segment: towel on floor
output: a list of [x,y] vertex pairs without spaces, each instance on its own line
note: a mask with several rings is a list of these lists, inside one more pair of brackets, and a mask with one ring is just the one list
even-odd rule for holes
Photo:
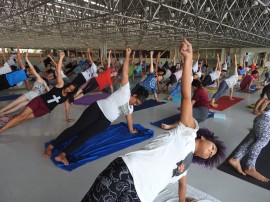
[[[130,134],[126,123],[119,123],[121,124],[112,125],[105,131],[94,136],[87,141],[79,148],[70,154],[69,154],[67,158],[70,164],[66,166],[61,163],[54,160],[54,157],[58,155],[62,149],[66,147],[74,138],[62,144],[60,148],[54,148],[51,159],[56,166],[63,169],[67,171],[71,171],[87,163],[95,160],[118,151],[146,140],[153,137],[155,131],[147,129],[142,126],[138,124],[134,124],[134,128],[138,130],[139,132],[135,134]],[[47,143],[45,145],[46,148],[51,141]]]

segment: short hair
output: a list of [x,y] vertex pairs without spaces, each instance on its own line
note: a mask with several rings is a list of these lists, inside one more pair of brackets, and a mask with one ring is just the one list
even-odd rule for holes
[[200,157],[194,155],[192,162],[203,166],[211,169],[215,166],[213,165],[219,164],[221,160],[222,160],[225,158],[226,150],[227,149],[223,141],[219,140],[219,137],[215,136],[214,133],[206,128],[201,128],[197,131],[197,135],[196,139],[202,138],[200,137],[203,136],[208,140],[212,142],[216,145],[217,151],[215,155],[210,158],[206,159],[204,159]]
[[163,76],[164,75],[166,74],[166,70],[164,69],[159,69],[158,72],[163,72]]
[[253,75],[260,73],[256,70],[253,70],[252,72],[252,76]]
[[221,72],[223,72],[227,73],[227,70],[223,70],[225,69],[221,70]]
[[202,83],[197,79],[196,79],[192,81],[192,86],[199,88],[203,87],[202,86]]
[[142,86],[135,86],[131,91],[131,95],[132,95],[136,94],[138,99],[142,102],[140,103],[142,103],[146,100],[149,95],[149,91]]

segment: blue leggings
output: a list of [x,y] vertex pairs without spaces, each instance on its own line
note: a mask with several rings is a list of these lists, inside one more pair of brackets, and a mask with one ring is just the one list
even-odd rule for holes
[[178,82],[176,86],[172,89],[170,96],[174,96],[174,95],[182,93],[181,92],[181,82]]
[[220,84],[217,92],[213,95],[212,99],[215,99],[215,101],[219,99],[223,94],[225,94],[229,87],[228,86],[225,80],[223,80]]

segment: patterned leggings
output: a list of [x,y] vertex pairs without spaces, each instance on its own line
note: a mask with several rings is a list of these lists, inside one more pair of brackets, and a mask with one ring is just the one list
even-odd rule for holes
[[256,161],[262,149],[269,143],[270,139],[270,116],[266,115],[267,114],[263,114],[259,116],[257,116],[254,120],[253,127],[249,134],[247,139],[243,142],[237,150],[234,156],[234,157],[239,159],[241,160],[246,154],[247,156],[247,161],[245,166],[247,166],[244,168],[250,167],[255,168]]
[[140,200],[135,189],[133,178],[123,160],[119,157],[110,163],[106,169],[97,177],[94,183],[90,189],[84,197],[81,202],[117,202],[140,202]]

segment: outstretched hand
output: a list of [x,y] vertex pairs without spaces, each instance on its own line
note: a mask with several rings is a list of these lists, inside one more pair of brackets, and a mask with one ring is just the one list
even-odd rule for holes
[[65,57],[65,53],[64,52],[60,52],[59,57],[60,55],[61,60],[62,59]]
[[186,39],[187,38],[184,38],[180,45],[180,52],[184,57],[186,59],[192,59],[193,55],[192,46]]

